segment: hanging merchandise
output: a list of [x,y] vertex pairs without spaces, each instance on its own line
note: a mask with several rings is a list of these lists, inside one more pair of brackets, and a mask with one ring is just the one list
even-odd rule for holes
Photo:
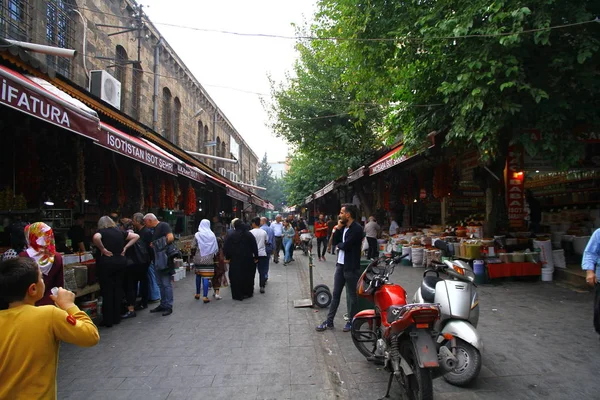
[[174,183],[174,188],[176,203],[175,209],[180,210],[185,208],[184,199],[183,193],[180,186],[179,181],[175,180]]
[[189,215],[193,215],[196,211],[196,203],[197,201],[195,191],[191,184],[188,184],[187,195],[187,200],[185,206],[185,214],[189,216]]
[[159,191],[159,201],[158,206],[163,209],[166,209],[166,187],[164,177],[161,181]]
[[173,181],[172,178],[166,178],[165,188],[166,194],[166,208],[172,210],[175,208],[175,193],[173,185]]
[[140,201],[139,210],[144,210],[145,201],[144,186],[142,174],[140,165],[136,163],[134,171],[134,175],[139,185],[139,195]]

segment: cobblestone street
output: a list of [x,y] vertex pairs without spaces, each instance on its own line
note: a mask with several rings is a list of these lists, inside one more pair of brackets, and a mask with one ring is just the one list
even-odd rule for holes
[[[223,290],[223,299],[207,304],[194,300],[194,276],[189,274],[184,280],[175,283],[175,307],[173,316],[165,317],[143,311],[136,317],[110,329],[100,328],[101,342],[96,348],[82,349],[63,344],[59,365],[59,399],[377,399],[384,395],[388,374],[368,362],[355,348],[348,333],[342,332],[345,301],[344,296],[336,318],[336,330],[317,333],[313,328],[326,317],[326,310],[293,308],[293,300],[308,297],[308,259],[297,250],[294,261],[286,267],[272,263],[267,293],[263,295],[256,289],[254,298],[234,303],[227,289]],[[479,287],[481,314],[479,327],[484,340],[483,368],[477,381],[469,388],[455,388],[439,378],[434,381],[435,399],[596,399],[600,388],[594,372],[600,368],[600,342],[592,327],[592,293],[581,293],[551,283],[507,281]],[[401,283],[411,296],[419,285],[423,270],[399,266],[391,280]],[[329,255],[327,263],[315,261],[315,284],[324,283],[332,288],[333,256]],[[392,398],[402,398],[396,386]]]

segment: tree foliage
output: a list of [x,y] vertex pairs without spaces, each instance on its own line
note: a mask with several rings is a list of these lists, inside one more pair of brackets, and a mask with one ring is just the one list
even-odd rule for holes
[[271,202],[276,208],[280,208],[282,204],[286,204],[286,196],[284,193],[284,183],[282,179],[273,177],[272,173],[272,169],[267,160],[267,154],[265,153],[259,165],[257,176],[257,185],[267,189],[259,194],[261,197]]
[[[524,143],[531,153],[542,151],[558,165],[571,165],[580,157],[580,148],[572,134],[579,123],[597,126],[600,118],[597,112],[600,83],[598,68],[600,60],[600,23],[590,23],[600,12],[600,3],[590,0],[500,0],[492,2],[485,0],[463,0],[459,1],[421,0],[392,2],[380,0],[361,2],[354,0],[321,0],[318,24],[349,40],[340,50],[352,74],[343,78],[361,101],[392,102],[386,113],[385,130],[392,139],[402,134],[407,151],[418,151],[431,131],[445,131],[447,143],[460,147],[471,146],[479,150],[482,158],[489,160],[503,158],[508,143],[512,140]],[[534,143],[525,131],[535,127],[542,131],[543,140]],[[378,38],[399,38],[395,41],[370,40]],[[577,25],[547,29],[572,24]]]

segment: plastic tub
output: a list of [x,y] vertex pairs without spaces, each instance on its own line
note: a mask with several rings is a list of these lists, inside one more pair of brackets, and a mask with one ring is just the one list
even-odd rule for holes
[[96,300],[91,300],[93,301],[82,302],[80,308],[80,310],[86,313],[92,319],[97,317],[97,313],[98,301]]
[[511,256],[512,262],[517,263],[521,263],[525,261],[525,255],[526,254],[522,253],[514,252],[516,253],[512,253]]
[[542,281],[546,282],[550,282],[553,281],[553,276],[554,270],[549,268],[543,268],[542,267],[541,272]]

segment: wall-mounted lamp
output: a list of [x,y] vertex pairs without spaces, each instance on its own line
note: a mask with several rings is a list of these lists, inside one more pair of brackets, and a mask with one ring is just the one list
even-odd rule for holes
[[54,202],[49,198],[44,202],[45,205],[50,206],[54,206]]

